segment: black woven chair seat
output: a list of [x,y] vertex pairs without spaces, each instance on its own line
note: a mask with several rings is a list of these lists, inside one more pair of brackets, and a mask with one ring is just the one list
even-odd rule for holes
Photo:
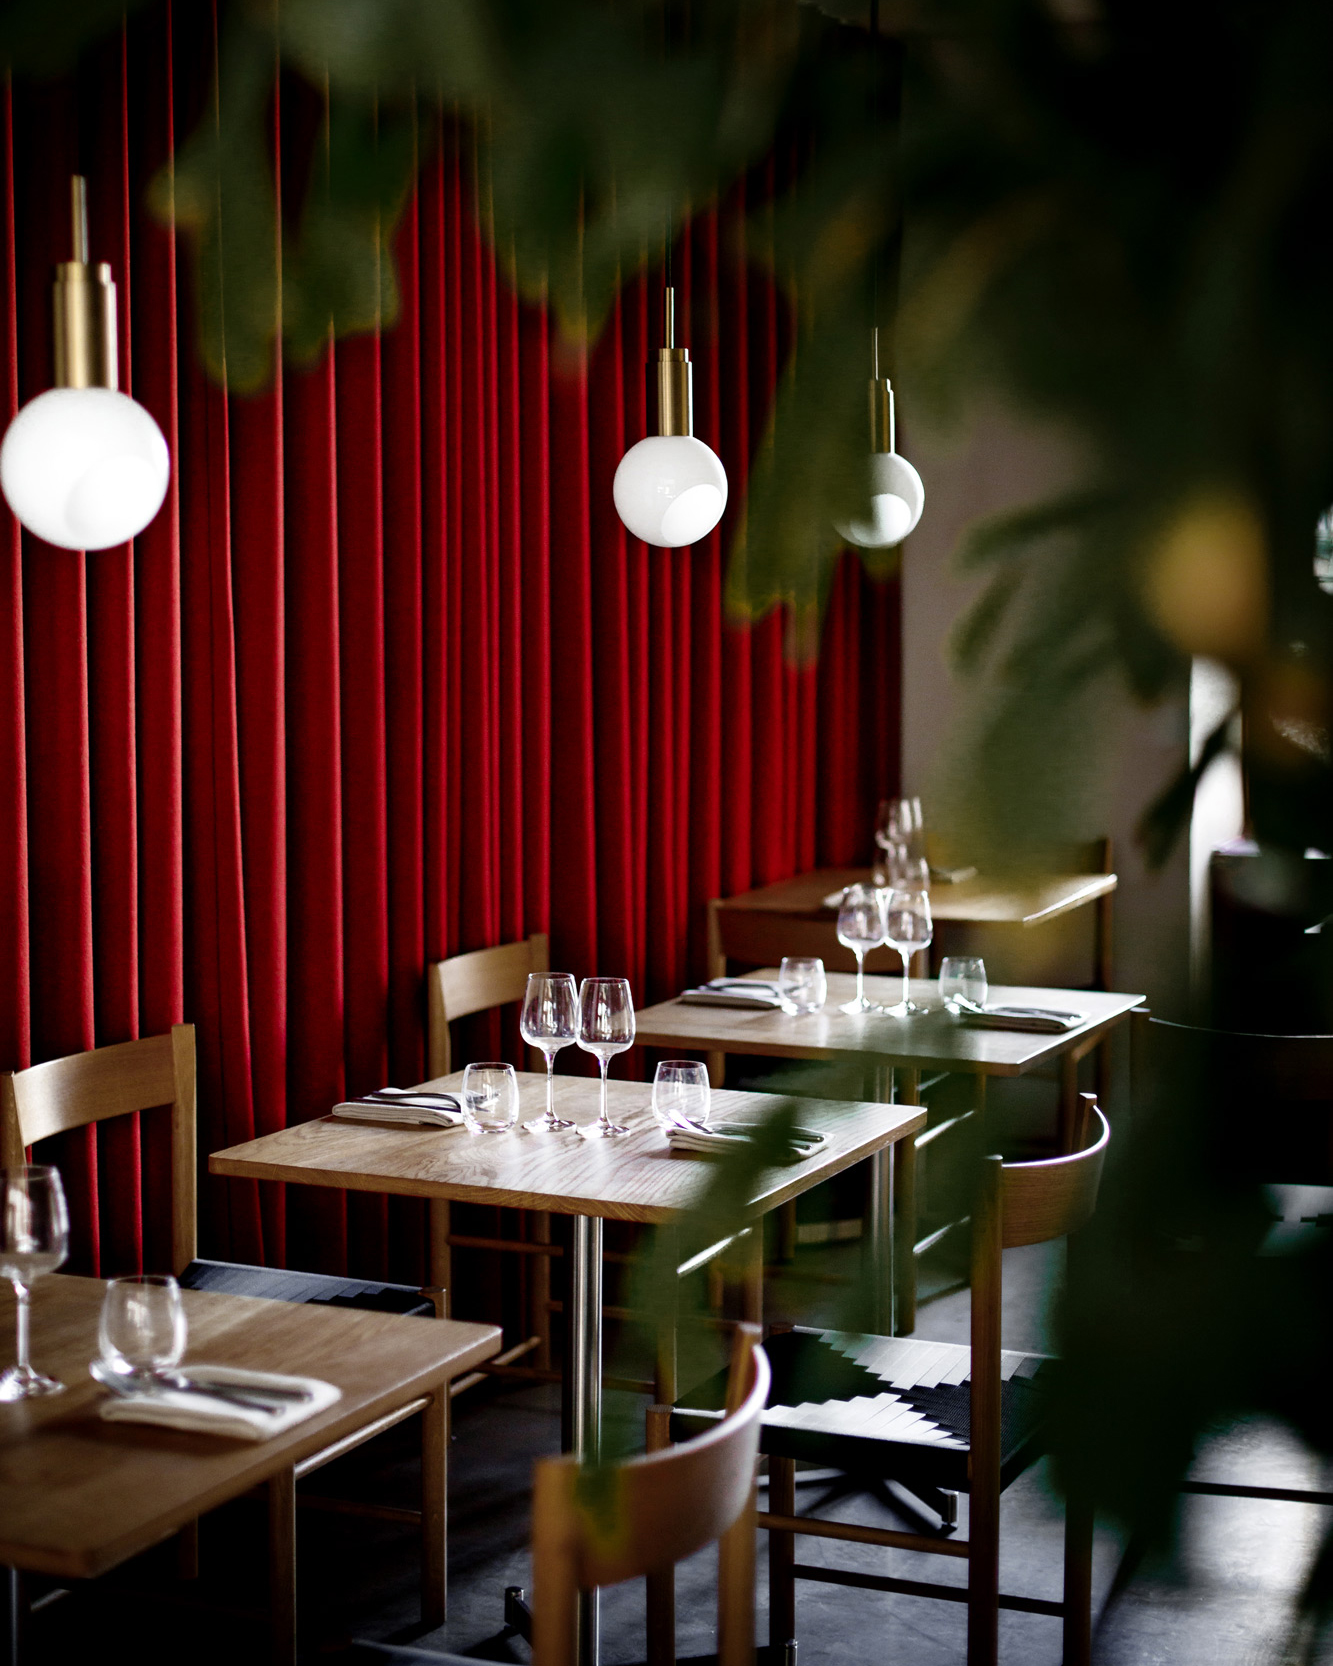
[[267,1299],[415,1316],[435,1316],[434,1303],[416,1287],[236,1263],[195,1259],[179,1277],[184,1288]]
[[477,1658],[440,1653],[422,1648],[355,1640],[346,1650],[335,1657],[339,1661],[363,1663],[368,1666],[375,1662],[387,1663],[398,1662],[402,1666],[417,1663],[421,1666],[478,1666]]
[[[774,1376],[761,1433],[761,1451],[845,1471],[960,1491],[968,1490],[970,1399],[970,1350],[967,1346],[799,1328],[772,1336],[765,1345]],[[1005,1487],[1040,1455],[1049,1375],[1055,1363],[1044,1356],[1007,1352],[1002,1355],[1001,1480]],[[717,1419],[725,1394],[726,1374],[719,1374],[682,1399],[672,1415],[673,1436],[686,1439]]]

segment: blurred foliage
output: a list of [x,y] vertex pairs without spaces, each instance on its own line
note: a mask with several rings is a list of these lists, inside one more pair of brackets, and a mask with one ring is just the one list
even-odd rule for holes
[[[829,524],[864,492],[866,373],[871,322],[890,332],[901,419],[960,420],[987,398],[1058,430],[1083,462],[1074,489],[971,528],[956,557],[981,592],[953,635],[957,672],[976,692],[942,778],[949,832],[995,864],[1086,833],[1086,807],[1108,775],[1114,689],[1151,703],[1179,693],[1191,655],[1216,657],[1239,678],[1249,812],[1257,838],[1278,850],[1333,849],[1333,600],[1314,581],[1315,524],[1333,502],[1333,96],[1333,7],[1320,0],[884,0],[881,37],[860,0],[223,0],[216,98],[153,198],[193,236],[203,358],[237,390],[264,382],[280,335],[298,358],[318,353],[329,336],[391,323],[396,307],[391,231],[444,112],[472,139],[482,223],[524,295],[547,302],[572,338],[598,330],[621,282],[660,258],[691,214],[731,189],[777,146],[801,159],[789,189],[752,236],[792,303],[797,335],[739,521],[728,598],[739,617],[789,607],[793,653],[809,652],[839,549]],[[1327,1249],[1284,1263],[1258,1256],[1261,1215],[1253,1185],[1196,1158],[1210,1148],[1206,1094],[1189,1083],[1109,1178],[1107,1217],[1069,1333],[1076,1381],[1124,1390],[1098,1429],[1102,1495],[1129,1519],[1161,1525],[1190,1452],[1211,1423],[1257,1406],[1278,1411],[1329,1456],[1333,1435],[1318,1395],[1330,1349]],[[0,16],[0,52],[16,74],[56,72],[121,18],[125,0],[11,0]],[[276,78],[310,98],[317,137],[279,217],[269,126]],[[1198,769],[1163,794],[1144,827],[1158,859],[1185,823]],[[717,1232],[736,1218],[743,1168],[721,1165],[696,1227]],[[1262,1378],[1246,1364],[1238,1320],[1264,1315]],[[1333,1588],[1333,1550],[1319,1560],[1307,1615],[1325,1615]],[[643,1270],[650,1304],[667,1266],[660,1256]]]

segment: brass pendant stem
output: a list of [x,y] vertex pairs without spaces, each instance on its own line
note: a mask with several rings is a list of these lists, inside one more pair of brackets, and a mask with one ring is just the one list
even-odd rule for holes
[[116,307],[116,288],[109,263],[89,263],[88,256],[85,179],[75,175],[71,182],[71,201],[73,260],[57,264],[53,294],[54,328],[55,386],[77,388],[100,387],[116,389],[118,382]]
[[650,367],[655,373],[659,436],[692,436],[692,370],[688,349],[675,346],[674,288],[668,286],[665,291],[664,312],[665,345],[659,349],[656,361]]
[[879,329],[876,325],[872,330],[872,374],[869,386],[869,416],[872,453],[893,453],[896,447],[894,396],[890,379],[880,373]]
[[869,408],[871,447],[872,453],[892,453],[896,448],[894,396],[890,380],[886,377],[874,377],[869,383]]

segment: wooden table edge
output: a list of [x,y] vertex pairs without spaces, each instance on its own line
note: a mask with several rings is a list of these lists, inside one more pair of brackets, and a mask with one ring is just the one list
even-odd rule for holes
[[[1087,879],[1071,896],[1031,914],[1012,919],[984,919],[979,916],[964,916],[954,919],[942,911],[937,916],[947,923],[970,923],[992,927],[1017,927],[1026,929],[1080,908],[1118,889],[1118,874],[1061,875],[1060,877]],[[800,907],[778,901],[769,903],[748,899],[760,896],[768,886],[756,891],[718,900],[718,912],[777,914],[808,921],[834,921],[836,911],[823,905]],[[936,881],[930,889],[935,906],[949,904],[952,886]],[[868,876],[869,870],[855,870]],[[827,870],[831,873],[845,870]]]
[[[285,1164],[229,1157],[233,1147],[209,1155],[209,1172],[231,1178],[273,1180],[288,1184],[319,1185],[341,1190],[439,1199],[447,1194],[447,1201],[547,1211],[557,1214],[661,1225],[680,1218],[683,1208],[667,1208],[629,1203],[617,1204],[614,1213],[604,1213],[559,1194],[499,1187],[451,1184],[446,1187],[413,1178],[356,1174],[337,1169],[303,1168],[298,1174]],[[886,1140],[881,1133],[867,1136],[835,1160],[822,1158],[821,1179],[829,1178],[924,1125],[924,1113],[905,1105],[893,1107],[886,1103],[882,1109],[896,1108],[905,1113]],[[755,1213],[764,1214],[800,1193],[785,1186],[763,1196]],[[791,1185],[795,1188],[801,1164],[793,1164]],[[786,1168],[768,1172],[786,1174]]]
[[[823,1048],[812,1045],[790,1045],[748,1037],[710,1037],[706,1042],[645,1026],[641,1015],[637,1016],[636,1046],[782,1058],[805,1061],[845,1063],[851,1057],[874,1061],[901,1069],[944,1070],[951,1074],[973,1074],[1006,1077],[1021,1077],[1061,1056],[1049,1050],[1028,1065],[980,1060],[951,1059],[946,1061],[933,1054],[918,1055],[899,1050],[881,1052],[874,1049]],[[1035,1031],[1010,1033],[1028,1034],[1053,1043],[1089,1044],[1129,1018],[1134,1005],[1061,1034]],[[664,1007],[686,1005],[676,997],[655,1005]],[[1135,1006],[1143,1004],[1144,995],[1132,996]],[[1123,995],[1121,991],[1097,992],[1104,993]],[[998,1034],[1004,1031],[980,1032]]]
[[[113,1543],[75,1554],[46,1553],[31,1546],[8,1543],[0,1532],[0,1564],[59,1577],[96,1578],[169,1538],[189,1522],[237,1498],[281,1472],[410,1401],[423,1397],[501,1350],[502,1328],[477,1321],[449,1321],[450,1324],[469,1324],[487,1333],[446,1364],[421,1368],[408,1383],[382,1393],[353,1413],[344,1410],[339,1417],[338,1403],[290,1432],[294,1442],[288,1446],[283,1435],[281,1453],[272,1452],[239,1487],[234,1479],[205,1490],[179,1509],[173,1508],[147,1528],[125,1535]],[[271,1443],[253,1442],[257,1457]],[[410,1322],[428,1324],[439,1322],[423,1316]]]

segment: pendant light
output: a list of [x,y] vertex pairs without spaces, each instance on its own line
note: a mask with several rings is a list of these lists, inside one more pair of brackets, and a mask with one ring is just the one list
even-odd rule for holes
[[879,329],[872,331],[872,377],[869,384],[871,454],[868,463],[870,518],[834,523],[836,532],[848,543],[863,548],[888,548],[901,542],[918,524],[924,505],[924,486],[916,469],[896,451],[894,392],[889,378],[879,376]]
[[617,513],[629,532],[653,546],[668,548],[686,547],[710,533],[721,518],[727,502],[727,478],[719,457],[692,433],[692,369],[687,348],[675,346],[674,287],[665,288],[665,343],[648,369],[655,374],[657,401],[657,432],[636,443],[623,457],[614,476],[613,495]]
[[0,488],[17,518],[28,530],[49,543],[66,549],[99,550],[125,543],[151,522],[163,503],[170,475],[168,447],[155,420],[143,407],[117,389],[116,289],[109,264],[88,261],[85,179],[76,175],[72,182],[73,259],[57,266],[54,288],[55,386],[32,400],[17,413],[0,446]]

